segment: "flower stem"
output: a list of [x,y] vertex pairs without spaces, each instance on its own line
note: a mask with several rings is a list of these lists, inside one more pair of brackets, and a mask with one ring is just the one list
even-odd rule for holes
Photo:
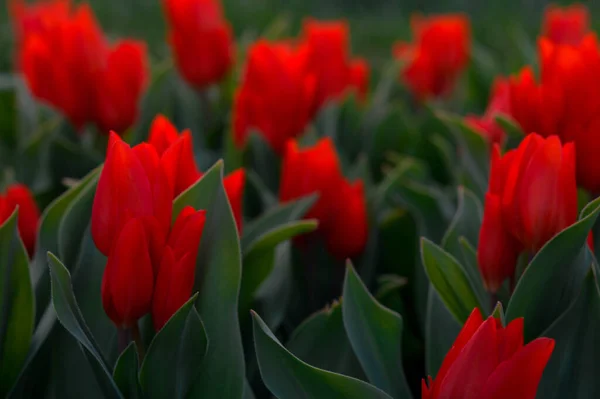
[[123,329],[119,328],[118,331],[118,352],[121,353],[126,349],[128,345],[131,340],[130,334],[130,330],[128,329]]
[[131,328],[131,333],[133,340],[135,343],[137,348],[139,361],[140,363],[143,361],[145,354],[145,348],[142,340],[138,323],[136,321]]

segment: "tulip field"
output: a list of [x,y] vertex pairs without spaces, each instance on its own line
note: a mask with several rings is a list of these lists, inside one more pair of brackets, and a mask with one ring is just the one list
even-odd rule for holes
[[541,0],[495,2],[358,0],[354,1],[204,0],[6,0],[0,23],[0,398],[397,399],[600,399],[600,197],[600,43],[594,26],[600,26],[600,2],[554,4]]

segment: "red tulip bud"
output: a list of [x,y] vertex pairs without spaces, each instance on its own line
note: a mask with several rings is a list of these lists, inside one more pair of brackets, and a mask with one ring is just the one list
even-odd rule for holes
[[578,44],[589,31],[589,12],[585,5],[581,4],[574,4],[570,6],[562,8],[552,5],[545,9],[543,27],[543,35],[555,43],[560,44]]
[[19,234],[30,256],[34,253],[40,214],[39,210],[30,190],[25,186],[21,184],[14,184],[8,187],[5,195],[0,196],[0,224],[4,223],[12,214],[18,206],[19,209],[18,218],[18,226]]

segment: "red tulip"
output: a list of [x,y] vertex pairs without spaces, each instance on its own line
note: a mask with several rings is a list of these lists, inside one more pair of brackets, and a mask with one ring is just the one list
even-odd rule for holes
[[430,376],[428,382],[422,381],[422,399],[460,398],[465,399],[534,399],[544,370],[554,348],[554,340],[549,338],[538,338],[524,346],[523,339],[523,319],[515,319],[504,328],[500,325],[499,321],[491,317],[484,321],[479,310],[474,309],[444,360],[434,381]]
[[347,23],[343,21],[321,22],[311,19],[304,21],[304,39],[308,47],[309,55],[308,69],[316,78],[316,91],[314,100],[313,113],[321,108],[326,102],[337,99],[341,96],[351,87],[355,87],[363,98],[366,92],[368,83],[368,68],[364,60],[350,61],[348,52],[349,44],[349,29]]
[[470,54],[470,24],[467,16],[460,14],[448,14],[426,18],[416,15],[411,18],[411,26],[415,42],[411,44],[400,42],[396,44],[393,51],[395,57],[404,63],[401,74],[401,78],[418,99],[425,99],[432,96],[437,97],[449,93],[452,89],[461,71],[466,67]]
[[600,142],[596,133],[600,128],[600,99],[597,95],[600,85],[600,53],[596,37],[590,33],[576,46],[554,44],[547,39],[540,39],[539,44],[541,67],[541,82],[536,84],[531,68],[525,68],[520,75],[510,80],[511,114],[526,132],[534,131],[546,137],[553,135],[559,136],[563,142],[573,142],[577,151],[577,183],[595,194],[600,192],[600,169],[596,167],[597,154],[600,150]]
[[494,83],[487,109],[482,117],[468,116],[465,119],[466,123],[483,136],[488,142],[502,144],[505,138],[505,134],[501,126],[496,123],[495,119],[498,113],[510,115],[510,88],[508,79],[497,78]]
[[3,224],[14,212],[17,207],[19,208],[18,215],[18,228],[19,234],[30,256],[32,256],[35,250],[35,246],[40,215],[40,212],[31,192],[27,187],[21,184],[14,184],[9,186],[4,195],[0,195],[0,224]]
[[280,201],[285,202],[315,193],[319,195],[317,201],[307,213],[305,218],[313,218],[318,220],[319,224],[318,232],[324,237],[327,249],[336,257],[342,259],[357,255],[362,252],[367,240],[367,225],[366,204],[361,181],[351,184],[346,181],[341,172],[337,155],[332,141],[327,138],[319,141],[315,146],[304,149],[299,149],[297,143],[292,140],[288,142],[282,165],[280,192]]
[[240,168],[232,172],[224,178],[224,188],[230,203],[238,231],[240,233],[242,232],[243,224],[243,201],[246,177],[244,169]]
[[152,306],[152,313],[154,326],[157,331],[161,329],[173,314],[190,298],[194,284],[197,253],[205,222],[205,211],[196,211],[190,207],[186,207],[180,213],[170,233],[167,246],[165,250],[157,277]]
[[78,130],[89,122],[95,123],[102,131],[108,133],[109,129],[124,130],[133,124],[137,116],[138,103],[147,79],[147,61],[145,44],[133,41],[126,41],[109,46],[89,7],[85,4],[73,9],[68,1],[56,0],[28,6],[21,0],[13,0],[12,5],[13,17],[17,39],[17,63],[33,94],[63,112]]
[[102,301],[105,312],[117,327],[124,328],[130,328],[136,321],[151,310],[154,285],[154,275],[147,235],[142,221],[137,218],[131,218],[125,224],[115,240],[115,244],[111,249],[102,282]]
[[178,68],[187,82],[198,88],[203,88],[219,81],[227,74],[233,63],[234,50],[231,29],[224,17],[221,6],[218,0],[165,0],[166,14],[170,28],[169,33],[169,41]]
[[306,46],[296,48],[284,43],[270,43],[260,40],[250,48],[246,67],[243,74],[242,83],[235,96],[233,125],[235,142],[238,147],[243,147],[249,135],[255,128],[277,153],[283,153],[286,141],[301,134],[310,120],[316,85],[315,77],[307,72],[308,60],[308,52]]
[[586,6],[582,4],[575,4],[563,8],[552,5],[545,9],[543,27],[543,35],[556,44],[570,44],[575,45],[579,43],[589,31],[589,12]]

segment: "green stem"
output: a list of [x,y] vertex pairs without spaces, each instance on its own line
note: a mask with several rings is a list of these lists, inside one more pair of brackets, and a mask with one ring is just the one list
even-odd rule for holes
[[145,356],[145,348],[142,340],[138,323],[136,321],[131,328],[131,333],[133,340],[135,343],[137,348],[139,360],[140,364],[142,362]]

